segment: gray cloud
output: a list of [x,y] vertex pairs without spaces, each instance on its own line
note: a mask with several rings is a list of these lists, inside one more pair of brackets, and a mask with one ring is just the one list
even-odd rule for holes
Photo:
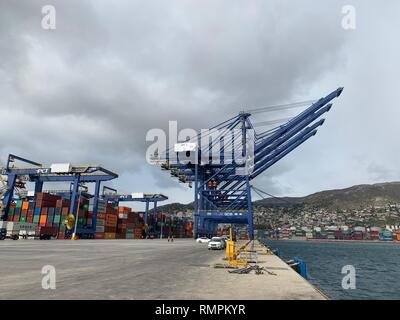
[[[345,94],[337,103],[341,108],[329,114],[329,121],[315,140],[283,162],[281,168],[271,172],[258,184],[266,184],[279,193],[302,193],[330,185],[311,172],[311,167],[322,176],[334,177],[334,170],[346,170],[356,155],[365,156],[367,145],[361,141],[365,128],[354,123],[361,117],[370,129],[378,115],[368,116],[372,102],[380,101],[382,109],[386,104],[381,99],[393,84],[383,79],[376,79],[365,71],[366,66],[376,74],[380,65],[390,62],[399,67],[395,54],[384,55],[371,47],[375,40],[384,49],[391,40],[392,29],[379,23],[396,24],[395,16],[389,5],[370,1],[354,1],[359,15],[359,28],[351,33],[341,29],[341,1],[318,3],[308,0],[294,1],[255,1],[251,2],[213,1],[119,1],[113,4],[107,1],[76,1],[1,1],[0,6],[0,90],[1,94],[0,107],[4,118],[0,132],[3,138],[0,144],[0,154],[4,158],[7,153],[14,152],[42,161],[99,162],[121,173],[133,174],[139,169],[144,170],[150,181],[131,182],[137,191],[141,186],[166,189],[177,186],[145,163],[146,133],[150,128],[166,128],[169,120],[178,120],[180,128],[205,128],[234,115],[246,106],[267,105],[322,96],[342,85],[346,86]],[[41,29],[41,7],[45,4],[53,4],[57,11],[57,30],[49,31]],[[333,187],[342,183],[356,183],[366,172],[351,173],[341,181],[336,178],[330,181]],[[380,69],[380,76],[388,77],[390,70]],[[371,18],[372,9],[378,9],[379,17]],[[391,109],[387,109],[386,120],[391,121]],[[349,140],[349,131],[355,128],[357,132]],[[387,1],[393,6],[399,7],[396,1]],[[304,181],[307,170],[310,176]],[[365,111],[360,115],[361,105]],[[398,45],[392,47],[398,52]],[[371,20],[375,25],[367,25]]]

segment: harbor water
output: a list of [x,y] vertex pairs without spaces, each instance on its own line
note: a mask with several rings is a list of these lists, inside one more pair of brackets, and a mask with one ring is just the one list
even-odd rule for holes
[[[397,285],[400,280],[400,244],[390,243],[326,242],[300,241],[287,240],[287,241],[273,241],[267,241],[267,245],[274,249],[279,247],[281,256],[285,260],[289,260],[296,256],[304,260],[307,264],[309,281],[321,290],[332,299],[400,299],[400,290]],[[342,282],[347,273],[342,274],[343,266],[354,266],[356,274],[355,281],[355,289],[343,289]]]

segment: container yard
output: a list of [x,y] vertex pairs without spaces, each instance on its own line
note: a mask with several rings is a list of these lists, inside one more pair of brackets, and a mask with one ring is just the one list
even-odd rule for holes
[[400,229],[391,230],[390,228],[385,229],[378,227],[356,227],[352,228],[345,226],[335,227],[322,228],[318,227],[310,228],[282,228],[267,230],[256,230],[257,239],[296,240],[306,240],[310,241],[314,240],[337,241],[366,241],[370,242],[377,241],[387,241],[400,242]]
[[[97,231],[90,237],[87,233],[85,238],[106,239],[144,239],[148,237],[155,238],[166,238],[171,234],[178,238],[193,238],[192,230],[193,226],[192,222],[174,217],[168,217],[163,214],[158,214],[154,217],[148,217],[148,224],[145,225],[144,221],[145,213],[132,212],[131,208],[123,206],[118,206],[99,200],[98,210],[95,229]],[[71,234],[68,235],[68,220],[70,209],[70,201],[59,196],[46,193],[37,193],[37,201],[29,201],[17,200],[10,210],[7,221],[0,221],[0,229],[6,229],[8,238],[16,240],[27,236],[31,239],[57,239],[62,240],[71,238]],[[79,202],[76,226],[78,230],[91,229],[93,226],[93,199],[81,199]],[[154,227],[150,229],[149,225]]]
[[[71,164],[54,164],[46,166],[18,156],[10,154],[8,158],[7,166],[0,169],[1,174],[8,177],[7,182],[2,189],[3,199],[1,229],[7,234],[6,238],[16,239],[21,238],[54,239],[126,239],[165,238],[171,235],[178,238],[193,237],[193,225],[191,221],[163,214],[157,214],[157,204],[168,199],[165,195],[139,192],[128,194],[118,194],[116,190],[103,185],[103,193],[99,194],[101,183],[117,178],[118,175],[100,166],[71,166]],[[57,190],[42,192],[43,183],[48,181],[70,183],[70,190]],[[133,212],[130,207],[122,206],[122,202],[140,202],[145,204],[145,213]],[[26,183],[21,178],[25,176],[35,184],[35,191],[27,190]],[[95,194],[90,194],[85,184],[95,183]],[[34,166],[31,167],[10,165],[16,161]],[[150,203],[154,203],[154,208],[150,212]]]
[[[315,135],[326,120],[322,117],[331,110],[334,100],[340,97],[344,88],[338,88],[319,100],[303,102],[299,104],[308,108],[273,130],[255,131],[251,112],[266,113],[265,108],[240,112],[237,116],[214,126],[211,130],[220,130],[225,143],[219,146],[218,155],[224,154],[215,162],[212,143],[202,145],[203,131],[185,143],[178,142],[173,145],[174,152],[158,152],[151,155],[150,160],[186,186],[194,189],[193,215],[190,219],[157,213],[157,205],[169,198],[161,193],[134,192],[122,194],[107,184],[119,177],[117,173],[100,165],[64,163],[43,164],[14,154],[9,154],[5,166],[0,167],[3,184],[1,213],[2,229],[1,255],[6,255],[7,259],[1,259],[4,268],[18,270],[18,274],[9,277],[9,289],[14,285],[14,294],[7,293],[8,298],[48,297],[44,292],[36,295],[35,278],[30,279],[32,285],[27,290],[24,278],[32,269],[33,263],[49,265],[58,270],[58,287],[65,288],[50,297],[67,298],[69,294],[75,298],[107,298],[148,299],[152,298],[171,299],[327,299],[307,282],[306,263],[297,258],[286,263],[256,240],[253,219],[253,193],[265,198],[270,195],[252,184],[257,177]],[[140,202],[145,206],[144,212],[136,212],[121,203]],[[67,185],[67,190],[44,190],[44,186],[53,183]],[[229,236],[217,237],[221,225],[229,226]],[[94,275],[102,274],[102,280],[95,285],[91,276],[87,277],[88,272]],[[233,297],[229,286],[233,281],[237,290]],[[135,278],[135,274],[144,274],[141,284]],[[79,282],[79,293],[70,290]],[[283,231],[282,238],[289,238],[290,232]],[[133,290],[131,283],[136,283],[141,290]],[[62,263],[65,255],[70,263]],[[165,277],[164,281],[156,281],[160,276]],[[225,250],[225,254],[211,252]],[[291,108],[297,103],[282,107]],[[67,285],[66,278],[72,279]],[[141,260],[148,261],[145,266]],[[146,268],[149,263],[153,269]],[[208,246],[201,246],[204,241]]]

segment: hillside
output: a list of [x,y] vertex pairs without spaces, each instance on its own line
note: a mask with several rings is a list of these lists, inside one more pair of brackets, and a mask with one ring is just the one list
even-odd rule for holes
[[368,207],[379,207],[387,205],[400,203],[400,182],[392,182],[388,183],[382,183],[371,185],[359,185],[344,189],[323,191],[304,197],[291,198],[287,197],[282,200],[271,198],[254,202],[256,207],[260,207],[291,206],[287,202],[294,204],[292,205],[301,204],[310,207],[321,208],[329,210],[355,210]]
[[[288,206],[306,205],[312,207],[318,207],[332,210],[341,209],[354,210],[373,206],[377,207],[392,204],[400,203],[400,182],[389,182],[370,185],[358,185],[344,189],[322,191],[303,197],[283,197],[278,199],[274,198],[270,198],[259,200],[254,202],[255,207],[265,207]],[[188,210],[193,210],[193,203],[185,204],[174,203],[165,205],[159,207],[160,212],[184,212]]]

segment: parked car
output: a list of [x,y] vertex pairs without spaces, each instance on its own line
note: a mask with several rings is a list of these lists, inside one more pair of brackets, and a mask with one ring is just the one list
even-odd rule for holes
[[220,238],[223,239],[226,245],[226,242],[230,240],[229,238],[230,237],[225,235]]
[[200,237],[196,239],[196,242],[199,243],[209,243],[210,239],[206,237]]
[[208,244],[208,249],[211,250],[223,250],[225,247],[225,241],[220,237],[213,237]]

